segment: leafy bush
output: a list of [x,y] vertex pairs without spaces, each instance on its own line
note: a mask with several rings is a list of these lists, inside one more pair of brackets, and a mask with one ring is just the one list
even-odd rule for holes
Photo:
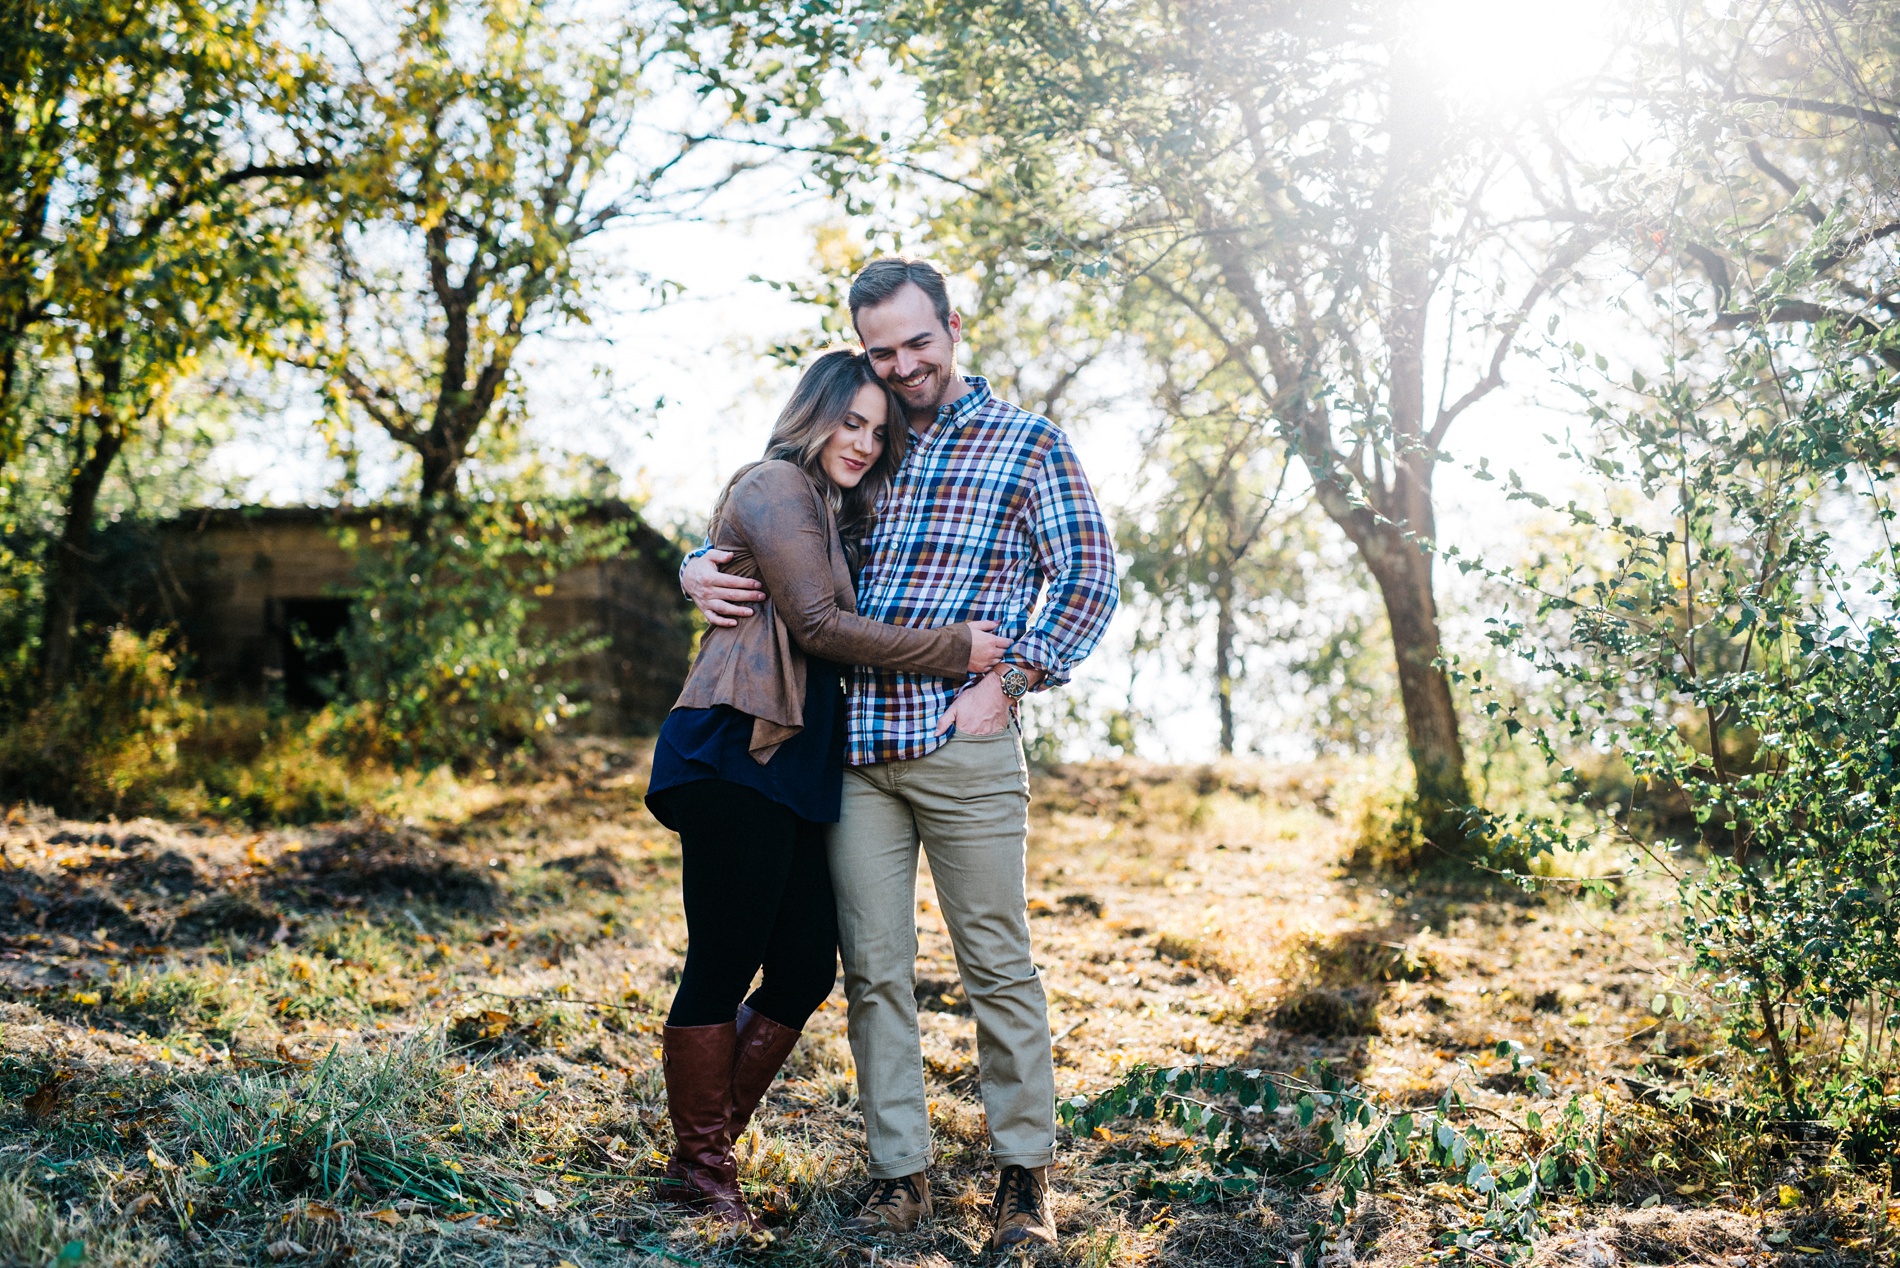
[[[1833,1116],[1863,1152],[1900,1128],[1900,900],[1900,597],[1893,585],[1900,554],[1887,535],[1894,377],[1865,371],[1866,337],[1822,326],[1808,346],[1760,335],[1730,350],[1719,374],[1699,382],[1685,369],[1656,385],[1635,374],[1621,389],[1635,406],[1613,410],[1592,387],[1589,408],[1603,441],[1591,463],[1614,485],[1636,484],[1648,502],[1641,511],[1597,515],[1572,503],[1564,516],[1593,534],[1589,550],[1522,580],[1539,599],[1532,615],[1497,619],[1492,638],[1562,684],[1561,703],[1543,717],[1515,706],[1498,711],[1507,730],[1529,728],[1550,762],[1575,783],[1568,755],[1580,748],[1621,756],[1637,787],[1686,805],[1697,831],[1687,844],[1640,832],[1630,803],[1607,807],[1631,843],[1675,876],[1681,888],[1680,941],[1740,1060],[1741,1087],[1765,1082],[1793,1114]],[[1499,840],[1527,852],[1573,846],[1577,839],[1554,822],[1523,815],[1491,824]]]
[[0,735],[0,795],[43,802],[70,813],[122,812],[140,807],[145,792],[178,770],[180,744],[202,720],[203,712],[179,674],[167,631],[141,635],[121,627],[109,631],[100,659],[73,684],[49,701],[28,709]]
[[415,768],[449,763],[461,768],[504,759],[585,710],[558,675],[561,668],[607,644],[580,631],[550,638],[529,630],[529,619],[560,574],[579,564],[614,554],[623,541],[619,526],[583,526],[564,514],[527,502],[478,504],[460,516],[432,516],[417,533],[377,529],[364,538],[348,533],[362,583],[342,645],[349,666],[347,700],[336,708],[334,738],[345,750]]

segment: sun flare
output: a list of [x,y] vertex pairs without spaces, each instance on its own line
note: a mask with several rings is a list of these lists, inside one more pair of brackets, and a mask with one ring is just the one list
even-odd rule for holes
[[1431,0],[1421,7],[1419,41],[1425,60],[1458,93],[1491,98],[1519,98],[1548,91],[1585,77],[1601,65],[1610,46],[1611,5],[1566,3],[1555,0]]

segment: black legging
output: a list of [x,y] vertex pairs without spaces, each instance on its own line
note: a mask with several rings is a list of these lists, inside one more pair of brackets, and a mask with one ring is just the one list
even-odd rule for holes
[[763,968],[763,983],[747,1002],[755,1012],[797,1031],[833,989],[837,960],[836,912],[825,847],[826,826],[809,822],[749,787],[709,778],[665,790],[667,817],[677,825],[682,841],[684,903],[690,939],[684,969],[666,1023],[674,1027],[713,1025],[732,1020],[756,972]]

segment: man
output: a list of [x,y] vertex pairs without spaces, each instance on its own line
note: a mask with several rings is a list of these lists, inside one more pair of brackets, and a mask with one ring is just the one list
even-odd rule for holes
[[[867,1130],[871,1187],[850,1227],[859,1232],[907,1232],[930,1214],[928,1114],[914,992],[916,850],[925,849],[976,1025],[982,1090],[999,1181],[993,1208],[992,1248],[1055,1243],[1047,1186],[1054,1145],[1054,1079],[1046,999],[1031,953],[1025,898],[1027,774],[1015,709],[1025,692],[1061,684],[1101,638],[1117,602],[1112,540],[1067,438],[1051,422],[993,397],[986,381],[956,372],[962,320],[950,307],[942,275],[927,262],[882,258],[860,272],[848,296],[854,324],[872,366],[903,400],[912,434],[910,453],[884,499],[858,588],[859,612],[873,619],[920,627],[991,618],[1014,643],[1001,666],[960,686],[942,679],[859,667],[851,684],[842,815],[829,841],[854,1054]],[[688,563],[682,587],[715,623],[742,619],[762,596],[755,583],[717,573],[714,553]]]

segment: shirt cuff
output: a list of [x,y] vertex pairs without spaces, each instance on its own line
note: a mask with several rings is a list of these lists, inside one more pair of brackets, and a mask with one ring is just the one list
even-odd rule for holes
[[1035,631],[1014,642],[1004,654],[1004,663],[1035,667],[1043,671],[1043,678],[1032,690],[1041,691],[1066,684],[1070,679],[1069,666],[1065,665],[1046,635]]
[[678,571],[679,576],[683,581],[683,575],[686,568],[692,561],[710,552],[714,547],[709,539],[705,544],[689,553],[684,557]]

